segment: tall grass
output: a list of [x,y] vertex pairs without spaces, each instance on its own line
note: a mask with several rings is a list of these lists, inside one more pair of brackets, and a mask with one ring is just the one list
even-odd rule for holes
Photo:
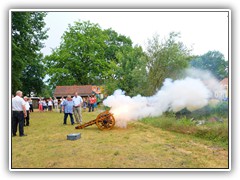
[[211,141],[223,147],[227,147],[228,145],[228,122],[225,120],[223,123],[219,122],[208,122],[205,124],[197,126],[195,122],[185,117],[178,119],[174,118],[176,117],[163,115],[164,116],[158,117],[150,117],[142,119],[141,122],[146,123],[144,124],[149,124],[155,127],[160,128],[164,130],[180,133],[184,134],[188,134],[193,136]]

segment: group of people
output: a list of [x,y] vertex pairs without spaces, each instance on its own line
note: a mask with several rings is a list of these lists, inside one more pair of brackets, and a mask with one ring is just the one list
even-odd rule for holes
[[[90,112],[94,111],[94,110],[97,106],[97,100],[94,94],[91,96],[86,97],[88,98],[82,98],[82,102],[83,101],[81,105],[81,106],[84,110],[85,112],[88,107],[88,112]],[[62,108],[61,108],[63,103],[65,99],[63,96],[60,100],[60,113],[62,112]]]
[[[71,95],[68,95],[66,99],[63,96],[60,100],[60,112],[64,112],[63,124],[67,124],[67,120],[68,116],[70,116],[70,120],[72,125],[76,123],[78,124],[82,124],[82,121],[81,108],[83,108],[85,112],[87,107],[88,107],[88,112],[92,112],[96,106],[97,102],[97,100],[94,94],[93,95],[86,98],[81,98],[83,97],[79,96],[77,92],[75,92],[73,98],[71,98]],[[24,126],[29,126],[30,124],[29,119],[30,121],[30,112],[33,112],[33,106],[31,98],[26,97],[22,98],[23,94],[22,91],[17,91],[15,96],[12,97],[12,136],[16,136],[18,127],[19,125],[19,136],[27,136],[24,132]],[[47,100],[40,98],[39,101],[39,110],[40,112],[48,110],[48,111],[52,111],[53,107],[58,111],[59,106],[59,102],[57,98],[52,99],[52,98],[47,99]],[[74,121],[74,117],[75,119],[75,123]]]
[[38,102],[39,110],[40,112],[45,111],[52,111],[54,107],[56,111],[57,109],[58,111],[58,101],[55,96],[54,101],[51,97],[48,99],[43,99],[40,97]]
[[[92,112],[97,105],[97,100],[94,94],[91,96],[86,97],[88,98],[82,98],[81,95],[80,97],[76,91],[72,99],[70,94],[66,98],[66,100],[63,96],[59,101],[56,97],[54,97],[54,101],[51,97],[48,99],[42,99],[41,96],[38,103],[39,105],[39,110],[40,112],[45,111],[52,111],[53,107],[58,113],[59,109],[61,114],[63,111],[65,115],[64,117],[65,120],[69,114],[72,123],[72,114],[74,114],[75,118],[77,122],[75,123],[80,123],[82,118],[81,117],[81,106],[85,112],[88,107],[88,112]],[[71,105],[69,101],[73,101],[74,105],[72,111],[70,107]],[[68,113],[65,113],[65,109],[67,112]],[[72,112],[74,113],[70,113],[69,113],[69,111]],[[67,108],[65,108],[66,105]]]
[[30,112],[33,112],[32,103],[31,99],[25,96],[22,99],[22,91],[17,91],[15,97],[12,97],[12,136],[16,136],[17,134],[17,129],[19,125],[19,137],[26,136],[26,135],[24,132],[24,126],[29,126]]
[[[80,97],[76,91],[72,99],[71,96],[72,95],[68,95],[66,99],[65,99],[62,97],[60,106],[62,111],[63,113],[64,111],[64,119],[63,124],[67,124],[67,117],[70,116],[70,120],[72,125],[75,123],[82,124],[82,120],[81,109],[82,106],[85,110],[87,106],[88,103],[89,108],[89,112],[94,111],[94,103],[95,105],[97,101],[95,96],[93,95],[90,97],[88,97],[88,102],[84,97],[84,101],[81,96]],[[76,121],[77,122],[74,122],[73,115],[73,113]]]

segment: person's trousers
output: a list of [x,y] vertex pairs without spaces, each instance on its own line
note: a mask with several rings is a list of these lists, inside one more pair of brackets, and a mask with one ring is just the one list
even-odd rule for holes
[[89,108],[89,112],[94,111],[94,104],[90,104]]
[[29,126],[29,122],[30,116],[29,115],[29,111],[26,111],[27,115],[25,118],[25,120],[24,124],[27,126]]
[[64,123],[62,124],[68,124],[66,123],[68,115],[70,116],[71,124],[74,124],[74,120],[72,114],[73,113],[64,113]]
[[58,105],[55,105],[54,107],[56,112],[58,112]]
[[81,107],[74,107],[73,112],[74,110],[74,115],[76,122],[80,124],[81,122],[82,124],[82,118],[81,111]]
[[33,107],[32,103],[31,105],[30,103],[30,112],[34,112]]
[[24,115],[23,111],[13,111],[12,116],[12,134],[14,135],[16,135],[17,131],[18,124],[19,126],[19,134],[20,136],[24,135]]

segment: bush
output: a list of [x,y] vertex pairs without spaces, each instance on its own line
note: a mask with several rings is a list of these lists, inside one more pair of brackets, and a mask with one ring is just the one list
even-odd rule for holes
[[192,117],[197,119],[201,118],[199,119],[203,118],[206,118],[210,116],[213,112],[213,107],[209,105],[206,106],[200,109],[193,111],[191,115]]
[[[226,117],[224,118],[228,117],[229,110],[228,106],[228,102],[227,102],[222,101],[215,105],[208,105],[200,109],[193,111],[192,112],[187,114],[186,117],[191,118],[200,119],[205,118],[205,119],[209,117],[215,115],[215,116]],[[176,117],[179,114],[183,115],[185,114],[181,111],[180,111],[176,113]]]
[[229,111],[228,102],[223,102],[219,103],[215,106],[213,110],[214,110],[214,113],[222,117],[228,117]]

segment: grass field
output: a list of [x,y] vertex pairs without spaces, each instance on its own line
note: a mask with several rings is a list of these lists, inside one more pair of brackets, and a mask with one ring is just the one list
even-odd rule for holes
[[[63,114],[55,112],[35,112],[30,114],[30,126],[25,128],[25,133],[29,136],[23,137],[12,137],[12,147],[11,152],[12,168],[228,168],[228,148],[219,145],[208,140],[184,134],[168,131],[155,127],[148,123],[144,123],[140,121],[129,123],[127,128],[123,129],[115,127],[111,130],[107,131],[102,131],[98,129],[96,125],[91,126],[81,130],[76,130],[74,125],[70,125],[69,116],[67,121],[68,125],[63,125]],[[90,113],[86,112],[82,113],[84,122],[94,119],[102,111],[98,110]],[[73,133],[81,132],[81,138],[74,141],[67,140],[67,135]]]

